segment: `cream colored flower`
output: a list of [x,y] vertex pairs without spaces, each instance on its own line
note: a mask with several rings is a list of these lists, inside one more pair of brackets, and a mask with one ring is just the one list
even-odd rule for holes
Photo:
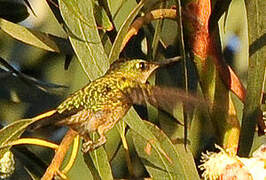
[[15,163],[14,156],[11,151],[7,151],[0,160],[0,178],[3,179],[8,177],[11,176],[15,169]]
[[234,155],[230,155],[224,150],[220,147],[216,146],[220,151],[219,153],[209,152],[202,154],[202,163],[199,167],[203,172],[202,176],[206,180],[262,180],[266,180],[266,171],[265,167],[266,157],[265,153],[266,147],[264,144],[258,149],[262,152],[260,153],[257,152],[252,154],[255,157],[247,158],[241,158]]

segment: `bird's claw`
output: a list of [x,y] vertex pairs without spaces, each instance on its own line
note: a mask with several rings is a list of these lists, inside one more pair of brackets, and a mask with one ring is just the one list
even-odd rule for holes
[[82,152],[86,153],[90,151],[92,151],[98,148],[103,145],[106,141],[106,140],[105,136],[103,136],[99,139],[97,140],[99,141],[94,142],[90,140],[83,143],[82,148]]
[[94,150],[93,145],[94,143],[91,141],[86,141],[88,142],[84,142],[82,146],[82,152],[87,153],[89,151],[90,151]]

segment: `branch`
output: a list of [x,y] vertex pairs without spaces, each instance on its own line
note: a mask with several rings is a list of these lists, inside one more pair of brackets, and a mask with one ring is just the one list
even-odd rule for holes
[[72,130],[70,128],[64,137],[58,148],[54,157],[51,163],[47,169],[45,173],[41,179],[42,180],[52,180],[54,176],[59,169],[63,161],[69,147],[72,143],[73,140],[77,134],[78,133]]

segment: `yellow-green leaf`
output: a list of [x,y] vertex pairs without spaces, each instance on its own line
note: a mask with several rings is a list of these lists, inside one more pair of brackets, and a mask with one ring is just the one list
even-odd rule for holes
[[57,52],[57,53],[62,52],[66,54],[73,54],[72,48],[69,46],[69,42],[66,39],[54,36],[47,33],[45,33],[38,31],[33,30],[17,24],[8,21],[4,19],[0,18],[0,27],[4,32],[8,34],[15,39],[25,43],[48,51]]
[[91,1],[83,0],[78,1],[70,0],[72,1],[66,0],[59,0],[60,10],[64,20],[68,27],[71,34],[73,34],[69,38],[76,54],[83,68],[90,80],[93,80],[103,75],[108,68],[109,67],[109,63],[99,35],[94,15],[93,9],[93,5]]
[[[11,141],[18,139],[25,130],[29,124],[30,124],[34,121],[31,119],[23,119],[25,120],[20,120],[16,121],[1,129],[0,132],[1,136],[0,137],[0,146],[2,146],[6,144]],[[0,158],[11,148],[9,147],[5,148],[0,149]]]
[[[159,128],[154,125],[150,123],[145,121],[144,123],[145,129],[151,132],[156,139],[151,139],[147,138],[146,134],[142,134],[142,135],[137,132],[133,132],[133,138],[136,149],[138,154],[147,170],[152,178],[156,179],[162,177],[169,179],[188,179],[186,180],[195,179],[199,179],[195,164],[193,162],[193,158],[191,153],[189,150],[186,152],[182,144],[178,146],[174,146],[168,138]],[[156,140],[160,143],[160,147],[165,151],[165,155],[158,149],[154,145]],[[167,158],[164,156],[167,155]]]

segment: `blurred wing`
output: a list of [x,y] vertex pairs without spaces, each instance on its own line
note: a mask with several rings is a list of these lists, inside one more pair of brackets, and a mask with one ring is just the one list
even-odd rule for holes
[[196,106],[200,106],[203,108],[208,106],[208,103],[202,98],[198,96],[191,94],[185,92],[185,91],[175,88],[166,87],[152,86],[147,84],[146,83],[144,87],[134,88],[129,95],[134,105],[135,104],[142,105],[146,105],[146,101],[147,102],[160,109],[165,111],[169,113],[171,113],[178,103],[182,102],[183,103],[187,106],[191,108]]

